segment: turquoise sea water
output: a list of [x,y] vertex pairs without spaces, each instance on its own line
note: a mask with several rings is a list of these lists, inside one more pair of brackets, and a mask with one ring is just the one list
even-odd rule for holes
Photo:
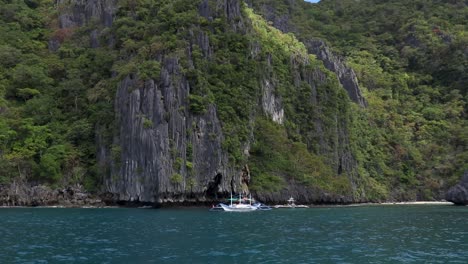
[[379,206],[294,209],[281,209],[269,211],[242,213],[208,212],[208,208],[197,209],[82,209],[14,208],[0,208],[0,263],[468,263],[468,207],[415,205],[416,206]]

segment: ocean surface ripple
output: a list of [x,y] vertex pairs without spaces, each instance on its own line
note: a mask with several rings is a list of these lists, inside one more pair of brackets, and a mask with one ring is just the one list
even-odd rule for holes
[[424,205],[407,206],[376,206],[297,209],[283,209],[259,212],[239,213],[208,212],[208,209],[122,209],[118,208],[96,209],[16,208],[0,208],[0,263],[7,263],[468,263],[468,207]]

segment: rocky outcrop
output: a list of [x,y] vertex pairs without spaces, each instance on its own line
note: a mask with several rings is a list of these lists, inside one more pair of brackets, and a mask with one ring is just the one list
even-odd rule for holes
[[164,61],[159,81],[151,80],[143,81],[134,76],[127,77],[120,83],[115,100],[115,112],[119,131],[115,136],[113,144],[109,149],[110,155],[102,155],[113,158],[107,162],[111,168],[111,175],[106,179],[105,184],[106,191],[116,194],[116,200],[152,202],[157,203],[169,201],[184,201],[191,199],[202,201],[216,197],[219,193],[228,193],[237,189],[230,184],[234,182],[239,183],[233,168],[229,167],[227,153],[222,149],[223,135],[220,122],[217,117],[216,108],[212,105],[208,106],[206,113],[201,115],[194,115],[189,112],[187,103],[190,90],[190,85],[179,70],[179,61],[175,58],[169,58]]
[[[98,164],[103,175],[103,190],[107,202],[154,203],[179,202],[206,202],[241,191],[248,192],[248,185],[251,177],[248,168],[241,164],[236,166],[229,162],[229,152],[222,146],[225,139],[215,104],[207,104],[205,111],[195,113],[190,110],[190,96],[195,88],[191,86],[185,75],[187,71],[182,66],[181,58],[173,55],[162,55],[155,58],[161,67],[157,78],[143,80],[136,74],[130,74],[118,83],[114,103],[115,120],[113,129],[97,124],[96,135]],[[324,156],[338,174],[349,177],[353,182],[357,166],[349,147],[346,118],[336,111],[333,119],[338,121],[331,127],[319,118],[323,113],[317,112],[313,131],[308,131],[304,137],[312,149],[312,144],[317,144],[316,153]],[[209,0],[200,2],[198,12],[209,20],[217,18],[226,19],[234,32],[241,33],[245,29],[241,9],[241,0]],[[277,80],[271,76],[259,76],[259,84],[261,92],[258,96],[259,107],[277,123],[282,124],[288,118],[283,107],[283,99],[276,90]],[[347,203],[351,201],[349,197],[334,196],[315,189],[309,189],[292,182],[283,192],[273,195],[259,194],[259,198],[267,202],[286,201],[293,193],[301,202],[310,203],[314,202],[325,203]],[[311,90],[309,101],[317,105],[328,99],[317,94],[317,87],[328,80],[327,75],[319,69],[313,70],[305,66],[306,61],[291,61],[294,85],[308,85]],[[63,25],[80,25],[97,14],[106,16],[105,8],[99,8],[99,3],[105,4],[113,1],[96,1],[89,2],[75,1],[70,13],[63,18]],[[192,45],[197,45],[206,59],[212,59],[215,50],[211,45],[208,33],[196,28],[188,30],[191,38],[186,49],[187,63],[185,67],[195,67],[191,59]],[[244,154],[248,157],[249,142],[243,142]],[[253,55],[261,49],[260,45],[254,46]],[[104,134],[111,134],[111,138],[106,138]],[[313,117],[315,113],[304,113]],[[252,119],[256,115],[261,113],[252,113]]]
[[211,20],[216,17],[220,17],[222,16],[228,19],[232,28],[237,31],[242,31],[245,27],[242,15],[241,8],[242,4],[242,0],[204,0],[199,4],[198,11],[201,16]]
[[220,8],[224,11],[224,15],[230,20],[239,19],[241,19],[241,1],[239,0],[217,0],[217,3]]
[[[272,23],[274,27],[280,30],[285,33],[293,31],[292,27],[289,22],[290,20],[290,14],[288,13],[278,14],[276,8],[275,3],[258,3],[253,0],[246,0],[247,5],[255,9],[268,21]],[[288,5],[296,5],[295,0],[288,0]]]
[[446,200],[452,202],[457,205],[468,205],[468,171],[465,171],[465,172],[460,182],[456,185],[449,189],[447,193],[446,194]]
[[61,189],[53,189],[47,186],[41,185],[33,186],[23,183],[18,183],[16,182],[10,185],[0,185],[0,206],[55,206],[72,207],[95,206],[97,207],[106,206],[102,199],[94,195],[92,195],[87,192],[80,186],[69,187]]
[[82,26],[91,21],[94,20],[98,21],[101,24],[106,27],[111,27],[116,9],[117,0],[56,0],[56,4],[59,8],[60,12],[59,17],[59,24],[60,28],[70,28]]
[[323,61],[325,67],[331,71],[335,73],[344,89],[346,90],[351,100],[363,107],[367,106],[367,103],[364,98],[361,92],[358,81],[357,77],[353,69],[349,68],[345,63],[343,59],[331,52],[329,47],[321,40],[307,40],[305,44],[311,54],[315,54],[317,58]]
[[200,15],[206,18],[211,19],[215,17],[224,16],[230,20],[237,19],[241,19],[241,0],[204,0],[199,4],[199,8],[198,10]]
[[265,113],[275,122],[279,124],[283,124],[284,120],[284,110],[282,106],[281,100],[274,94],[275,89],[272,80],[265,78],[262,83],[262,91],[263,89],[262,98],[262,106]]
[[[318,59],[322,61],[327,69],[335,73],[344,89],[346,90],[351,100],[363,107],[367,107],[367,103],[361,92],[356,74],[351,68],[346,65],[344,58],[342,58],[333,53],[330,49],[322,40],[316,39],[308,39],[303,41],[307,48],[309,53],[316,55]],[[287,12],[278,12],[275,7],[274,3],[268,3],[258,4],[251,0],[248,0],[247,3],[261,13],[265,19],[271,22],[274,27],[286,33],[289,32],[297,33],[298,30],[290,23],[290,14]],[[295,0],[289,0],[287,4],[291,7],[298,4]]]
[[[262,93],[261,101],[263,110],[266,115],[273,121],[278,124],[283,124],[285,116],[281,97],[278,94],[277,89],[276,91],[277,83],[276,78],[271,76],[264,76],[260,82]],[[273,72],[272,65],[272,58],[271,54],[266,57],[266,68],[262,71],[271,73]],[[255,58],[261,49],[258,43],[251,46],[251,53]]]
[[[70,36],[76,28],[92,23],[95,23],[95,27],[90,33],[90,46],[93,48],[99,47],[100,43],[99,39],[101,36],[102,28],[111,27],[113,22],[117,7],[117,0],[91,0],[87,1],[83,0],[55,0],[55,4],[59,12],[58,21],[59,28],[48,42],[49,50],[54,51],[58,50],[63,39]],[[109,45],[112,45],[113,40],[109,38]]]

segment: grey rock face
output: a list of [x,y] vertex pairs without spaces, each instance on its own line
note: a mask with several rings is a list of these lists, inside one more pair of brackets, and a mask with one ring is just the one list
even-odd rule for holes
[[208,19],[212,18],[212,12],[210,8],[209,2],[208,0],[204,0],[200,3],[198,13],[199,11],[200,16],[204,17]]
[[[273,121],[279,124],[283,124],[285,116],[282,102],[282,98],[278,95],[276,90],[277,84],[276,78],[271,76],[264,76],[261,81],[262,95],[261,100],[263,112]],[[267,59],[267,64],[266,68],[263,72],[272,72],[272,56],[268,54]],[[251,45],[251,54],[253,55],[259,52],[261,48],[257,42],[257,45]]]
[[201,49],[205,58],[211,58],[213,51],[210,45],[209,38],[208,34],[202,31],[201,30],[198,34],[197,39],[197,43],[198,45]]
[[101,164],[111,163],[111,175],[105,181],[106,190],[116,195],[116,200],[148,202],[185,201],[193,198],[199,201],[215,198],[218,194],[231,192],[231,182],[239,183],[238,176],[234,169],[229,167],[227,154],[222,149],[223,136],[220,123],[214,106],[210,105],[204,115],[194,115],[189,112],[187,103],[190,90],[190,86],[179,70],[178,60],[174,58],[164,60],[159,83],[152,80],[143,81],[129,76],[120,83],[115,100],[115,112],[119,131],[116,135],[110,151],[113,158],[110,162],[102,162]]
[[241,13],[240,2],[242,1],[236,0],[217,0],[217,4],[224,12],[224,14],[228,19],[233,20],[231,19],[241,18]]
[[367,103],[362,95],[355,72],[351,68],[347,67],[342,58],[339,57],[332,53],[327,45],[321,40],[309,40],[305,42],[307,48],[309,52],[316,55],[318,59],[322,60],[326,68],[335,73],[343,87],[347,92],[350,98],[356,103],[364,107],[367,106]]
[[200,15],[206,18],[211,19],[214,17],[224,16],[230,20],[238,19],[242,19],[241,8],[241,0],[203,0],[199,5],[198,11]]
[[263,89],[262,98],[262,106],[265,113],[270,116],[273,121],[279,124],[283,124],[284,120],[284,110],[282,106],[281,100],[275,96],[274,92],[275,88],[272,82],[272,80],[265,78],[262,83],[262,91]]
[[446,195],[446,200],[458,205],[468,205],[468,171],[465,171],[465,172],[461,180],[458,184],[451,188],[449,190]]
[[[241,170],[230,167],[226,150],[221,149],[224,138],[215,106],[209,105],[205,114],[193,115],[189,110],[188,100],[191,88],[188,82],[180,71],[178,58],[165,58],[162,62],[161,72],[158,80],[140,80],[136,75],[130,75],[120,82],[115,99],[116,131],[112,146],[107,146],[101,136],[103,129],[97,129],[98,163],[103,171],[109,171],[103,186],[110,201],[149,202],[156,203],[169,202],[201,202],[213,199],[220,195],[235,192],[241,187]],[[240,29],[242,25],[240,2],[236,0],[221,0],[211,1],[205,0],[199,6],[199,14],[209,19],[220,16],[224,16],[233,22],[234,29]],[[204,31],[191,31],[193,42],[199,46],[205,58],[210,58],[213,52],[208,36]],[[189,55],[192,50],[188,47]]]
[[245,32],[245,30],[246,26],[245,26],[241,10],[241,6],[242,0],[217,0],[219,6],[221,6],[224,11],[224,15],[227,17],[230,22],[231,27],[236,31],[239,32]]
[[[278,15],[276,11],[275,7],[270,4],[263,4],[259,6],[260,12],[265,19],[270,22],[273,23],[273,26],[278,29],[285,33],[293,31],[291,26],[289,23],[290,14],[286,14]],[[255,6],[255,0],[246,0],[246,2],[250,7]],[[293,1],[288,1],[289,6],[290,5],[294,5],[296,3]]]
[[48,43],[48,48],[49,50],[54,52],[58,50],[60,47],[60,43],[58,39],[52,38],[54,39],[49,40]]
[[110,27],[113,21],[113,17],[115,13],[117,0],[56,0],[56,5],[63,7],[60,15],[59,16],[59,22],[60,28],[69,28],[82,26],[86,23],[94,19],[101,22],[102,25],[106,27]]
[[[113,22],[115,13],[117,8],[117,0],[55,0],[55,3],[59,11],[59,17],[58,17],[60,29],[68,29],[72,30],[75,28],[83,26],[91,22],[97,22],[101,29],[94,29],[90,35],[90,46],[93,48],[99,47],[99,38],[101,34],[102,27],[111,27]],[[49,42],[49,50],[56,51],[60,48],[60,40],[56,38],[52,38]]]

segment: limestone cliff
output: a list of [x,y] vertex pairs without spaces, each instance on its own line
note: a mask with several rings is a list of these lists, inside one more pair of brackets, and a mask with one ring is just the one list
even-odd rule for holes
[[[178,80],[174,80],[176,76],[181,76],[177,59],[165,59],[161,72],[161,80],[158,84],[152,80],[144,82],[143,86],[139,87],[140,80],[128,77],[120,83],[115,100],[115,108],[118,130],[113,143],[114,159],[110,161],[111,169],[111,176],[105,180],[105,187],[108,192],[115,194],[117,200],[162,202],[167,201],[184,201],[193,197],[203,199],[205,197],[214,198],[218,192],[230,193],[231,189],[230,183],[237,180],[235,171],[229,166],[226,153],[222,149],[223,136],[220,123],[218,119],[215,106],[210,106],[206,114],[198,116],[190,115],[186,104],[190,89],[188,83],[183,76]],[[187,156],[193,157],[188,161]]]
[[[73,193],[101,195],[106,203],[211,202],[238,192],[250,193],[265,202],[282,202],[293,196],[300,203],[346,203],[355,201],[438,200],[466,169],[467,152],[466,53],[464,10],[460,1],[350,1],[328,0],[313,4],[300,0],[89,0],[19,1],[3,0],[0,11],[0,204],[51,204],[77,198],[78,204],[87,201],[69,193],[61,195],[70,186],[84,189]],[[458,200],[464,191],[459,184],[449,196]]]
[[[144,79],[135,72],[126,75],[118,82],[114,98],[115,121],[112,127],[96,125],[97,154],[98,162],[103,179],[102,190],[110,200],[128,202],[195,202],[215,200],[232,192],[249,192],[249,182],[257,176],[251,175],[248,166],[250,145],[254,142],[253,132],[255,119],[260,116],[266,116],[280,125],[297,123],[294,133],[301,133],[308,149],[323,157],[338,177],[344,177],[351,183],[352,191],[343,196],[324,191],[317,187],[305,186],[301,181],[289,180],[280,192],[255,191],[256,196],[266,202],[282,202],[292,195],[302,202],[337,203],[348,203],[354,201],[358,183],[357,164],[349,145],[347,114],[336,111],[325,113],[328,108],[335,109],[338,104],[347,104],[346,99],[342,102],[333,102],[325,87],[334,81],[326,69],[334,71],[352,99],[361,105],[365,104],[351,71],[325,47],[309,43],[309,52],[324,54],[316,56],[323,61],[326,68],[311,65],[310,59],[292,56],[287,64],[291,75],[280,81],[270,54],[263,58],[259,53],[264,51],[261,42],[251,42],[249,53],[252,61],[264,65],[256,69],[260,74],[255,79],[258,92],[251,101],[259,104],[253,107],[246,122],[249,136],[241,141],[242,163],[233,163],[224,143],[230,139],[225,135],[224,124],[220,119],[217,104],[210,102],[202,113],[192,112],[189,103],[195,88],[186,72],[199,70],[195,64],[193,51],[199,48],[205,61],[210,61],[217,51],[210,38],[215,31],[204,31],[195,26],[188,30],[189,37],[183,55],[161,54],[152,58],[160,67],[158,76]],[[114,18],[119,7],[116,1],[58,1],[62,7],[59,19],[61,28],[86,26],[91,27],[91,47],[99,47],[98,37],[103,28],[112,27]],[[241,0],[203,0],[198,3],[198,15],[210,21],[225,21],[234,35],[253,34],[249,19],[241,9],[246,7]],[[296,118],[290,107],[286,111],[284,101],[298,100],[303,96],[299,94],[289,95],[278,88],[286,82],[291,82],[292,87],[304,87],[311,96],[304,99],[306,104],[315,109],[313,113],[305,111],[302,115],[310,120]],[[102,136],[110,132],[113,137],[109,140]],[[91,23],[98,20],[97,26]]]
[[[363,107],[367,106],[367,103],[364,98],[361,91],[358,80],[355,73],[351,68],[347,66],[345,60],[331,51],[329,46],[322,40],[318,39],[303,39],[303,40],[311,54],[315,54],[319,60],[323,61],[325,67],[336,74],[342,86],[348,93],[351,100]],[[280,12],[276,9],[276,5],[267,1],[247,1],[248,4],[253,7],[277,28],[285,33],[290,32],[297,33],[298,29],[290,22],[291,12]],[[289,11],[293,9],[295,5],[300,5],[294,0],[289,0],[287,4],[289,7]]]
[[[180,66],[180,57],[167,57],[161,60],[161,70],[158,80],[139,80],[137,75],[130,75],[120,82],[115,98],[115,108],[117,132],[111,146],[101,146],[100,164],[104,167],[110,167],[110,172],[104,183],[104,188],[115,200],[149,202],[202,202],[208,200],[215,200],[220,196],[240,191],[240,178],[242,171],[229,164],[227,153],[222,147],[224,137],[215,105],[209,105],[208,110],[202,115],[195,115],[189,111],[188,100],[192,89]],[[234,30],[242,30],[243,26],[241,16],[240,1],[202,1],[199,5],[198,11],[200,15],[210,19],[220,16],[227,17]],[[194,44],[201,48],[205,57],[209,58],[213,51],[206,34],[201,32],[193,37]]]

